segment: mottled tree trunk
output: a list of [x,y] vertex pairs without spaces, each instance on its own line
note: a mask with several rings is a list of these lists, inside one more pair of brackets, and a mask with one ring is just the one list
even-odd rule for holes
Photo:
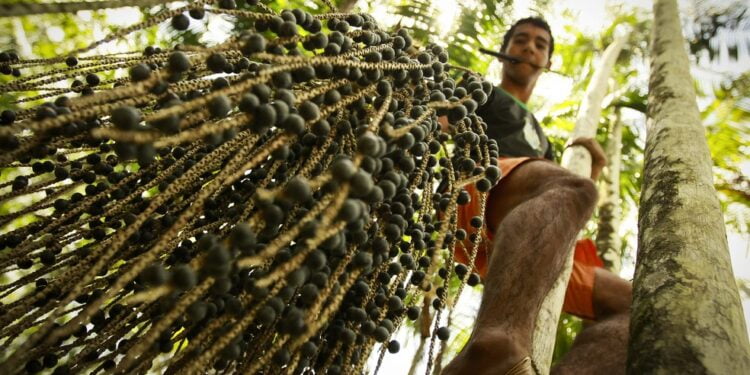
[[[556,331],[564,299],[566,287],[572,270],[573,256],[572,250],[565,266],[558,279],[546,298],[538,315],[533,339],[532,356],[535,363],[542,373],[549,373],[555,343]],[[607,84],[616,60],[627,39],[625,35],[620,35],[605,50],[593,76],[586,90],[585,96],[582,102],[571,139],[579,137],[594,137],[599,121],[603,99],[607,92]],[[567,149],[562,158],[562,166],[581,176],[590,177],[591,169],[591,156],[587,150],[581,146],[574,146]]]
[[656,0],[654,6],[654,25],[651,58],[651,74],[648,103],[651,120],[648,126],[645,156],[644,179],[639,216],[638,251],[634,284],[634,299],[632,308],[628,363],[628,374],[750,374],[750,350],[738,292],[731,266],[722,214],[712,181],[711,160],[695,99],[695,95],[675,0]]
[[618,232],[621,220],[620,193],[620,182],[622,135],[622,123],[620,119],[620,111],[618,107],[608,133],[608,140],[606,150],[608,165],[603,172],[602,177],[603,182],[602,197],[598,210],[598,225],[596,243],[599,254],[605,264],[606,268],[616,274],[621,270],[622,261],[621,246],[622,242]]

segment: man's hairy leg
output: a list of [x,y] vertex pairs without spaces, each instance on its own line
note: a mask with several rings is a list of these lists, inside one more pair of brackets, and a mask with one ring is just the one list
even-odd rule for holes
[[626,312],[611,316],[595,323],[583,329],[577,336],[570,350],[551,371],[551,375],[596,375],[600,374],[617,375],[626,373],[627,348],[629,325],[629,313]]
[[626,368],[627,347],[629,331],[629,318],[632,295],[632,284],[609,271],[598,267],[595,272],[595,278],[593,292],[593,306],[597,320],[585,328],[576,338],[570,350],[552,370],[553,375],[584,374],[606,374],[610,375],[625,374]]
[[558,277],[577,234],[591,215],[596,201],[596,190],[591,180],[578,177],[551,163],[539,161],[532,161],[519,166],[493,192],[488,204],[488,224],[491,229],[498,222],[493,252],[484,284],[484,293],[472,336],[464,349],[445,370],[443,374],[502,374],[525,356],[530,354],[532,336],[536,317],[544,298]]
[[603,320],[615,315],[625,313],[629,313],[632,300],[632,283],[603,268],[595,268],[595,276],[592,294],[592,303],[597,320]]

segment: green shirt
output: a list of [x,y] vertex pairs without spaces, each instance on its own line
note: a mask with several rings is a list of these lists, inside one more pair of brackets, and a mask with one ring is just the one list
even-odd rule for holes
[[481,117],[487,125],[487,137],[495,139],[499,147],[499,155],[506,157],[519,157],[523,156],[536,157],[542,157],[554,161],[554,155],[550,144],[537,120],[524,104],[497,85],[491,93],[486,103],[476,110],[476,114]]

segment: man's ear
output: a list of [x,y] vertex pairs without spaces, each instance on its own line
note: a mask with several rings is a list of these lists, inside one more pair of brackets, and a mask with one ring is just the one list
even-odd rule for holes
[[547,61],[549,62],[547,63],[545,68],[548,69],[552,68],[551,67],[551,59]]

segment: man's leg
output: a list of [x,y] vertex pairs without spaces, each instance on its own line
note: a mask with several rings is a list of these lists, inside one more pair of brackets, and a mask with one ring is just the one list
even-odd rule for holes
[[602,320],[623,313],[629,313],[630,308],[632,301],[632,284],[628,281],[603,268],[596,268],[595,273],[593,292],[593,305],[595,314],[598,320]]
[[568,375],[605,374],[612,375],[625,374],[629,325],[629,316],[632,297],[632,284],[605,269],[597,268],[595,275],[593,293],[593,305],[597,320],[592,324],[581,331],[570,350],[564,357],[552,370],[552,375]]
[[601,374],[618,375],[626,373],[626,365],[629,322],[629,313],[622,313],[597,322],[583,329],[576,338],[569,352],[551,370],[551,375],[597,375]]
[[493,252],[489,262],[489,267],[484,283],[484,293],[473,333],[465,348],[444,370],[443,374],[502,374],[531,352],[531,342],[535,321],[544,298],[551,288],[559,275],[577,234],[590,217],[596,202],[596,190],[592,180],[579,177],[551,163],[542,161],[530,161],[518,167],[493,190],[488,205],[487,217],[489,228],[497,227]]

